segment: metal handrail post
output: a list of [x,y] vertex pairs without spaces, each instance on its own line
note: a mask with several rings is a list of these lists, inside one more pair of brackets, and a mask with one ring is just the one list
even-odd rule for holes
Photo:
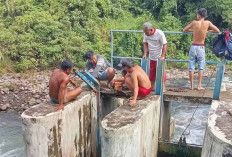
[[113,31],[110,30],[111,44],[111,65],[113,68]]

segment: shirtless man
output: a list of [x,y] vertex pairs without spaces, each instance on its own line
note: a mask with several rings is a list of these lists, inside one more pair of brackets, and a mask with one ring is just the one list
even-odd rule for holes
[[[69,60],[64,60],[61,64],[61,69],[55,69],[49,81],[49,94],[50,98],[53,103],[59,104],[59,106],[55,108],[58,110],[60,109],[64,109],[63,104],[75,99],[82,91],[82,89],[76,85],[78,84],[70,78],[69,75],[72,72],[73,68],[73,63]],[[71,91],[67,91],[67,87],[68,83],[70,83],[76,88],[72,90]]]
[[[191,86],[190,89],[193,90],[194,88],[193,82],[193,78],[195,67],[196,61],[198,64],[198,72],[199,70],[198,77],[198,85],[197,90],[206,90],[201,85],[203,74],[203,73],[205,70],[205,47],[204,45],[207,32],[214,33],[219,33],[220,31],[218,28],[209,21],[205,20],[205,19],[207,15],[207,10],[204,8],[202,8],[198,10],[197,15],[197,20],[192,21],[192,22],[183,29],[183,32],[193,32],[193,42],[190,48],[189,55],[189,67],[188,67],[190,79]],[[210,30],[207,29],[211,28],[210,29]]]
[[126,86],[132,91],[133,95],[130,99],[130,104],[128,105],[134,106],[138,97],[145,97],[150,94],[150,93],[152,90],[151,82],[150,82],[149,78],[142,68],[141,67],[137,65],[133,65],[129,60],[123,60],[121,64],[122,64],[122,68],[127,71],[127,73],[124,80],[125,80]]

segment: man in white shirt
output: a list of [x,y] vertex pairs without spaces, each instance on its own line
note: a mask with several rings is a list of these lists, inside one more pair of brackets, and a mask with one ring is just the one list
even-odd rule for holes
[[[144,39],[143,38],[144,46],[144,53],[142,58],[146,59],[147,55],[148,50],[149,51],[150,65],[150,71],[149,78],[153,88],[155,83],[156,78],[156,74],[157,60],[164,60],[167,47],[167,41],[163,31],[159,30],[160,29],[153,28],[152,24],[149,22],[147,22],[143,24]],[[164,71],[164,82],[166,82],[166,74]],[[165,88],[164,86],[164,90],[165,92]]]

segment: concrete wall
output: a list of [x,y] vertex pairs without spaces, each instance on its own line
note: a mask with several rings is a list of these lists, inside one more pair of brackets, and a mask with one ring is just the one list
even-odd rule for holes
[[41,104],[33,107],[27,110],[22,114],[23,128],[23,133],[26,147],[25,149],[27,157],[77,157],[95,157],[97,149],[96,145],[97,141],[96,135],[97,125],[96,117],[97,113],[96,104],[96,97],[94,93],[87,92],[83,92],[78,98],[78,99],[70,103],[65,106],[63,111],[55,111],[53,106],[46,104]]
[[120,106],[123,105],[123,100],[124,100],[123,98],[112,96],[114,95],[101,94],[100,105],[101,103],[101,120],[107,115],[116,109]]
[[212,103],[211,109],[209,114],[208,123],[206,129],[203,147],[202,149],[202,153],[201,157],[232,157],[232,115],[230,115],[228,111],[232,109],[232,105],[231,100],[227,100],[219,101],[214,100]]
[[154,95],[142,100],[137,101],[136,106],[132,107],[128,105],[128,100],[124,100],[124,104],[109,114],[102,120],[101,125],[101,145],[102,157],[157,157],[158,143],[159,120],[160,106],[160,97]]

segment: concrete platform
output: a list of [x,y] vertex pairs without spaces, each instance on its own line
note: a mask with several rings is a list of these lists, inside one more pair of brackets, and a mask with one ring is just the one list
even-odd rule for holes
[[[180,87],[186,92],[182,92],[166,91],[164,94],[164,100],[167,101],[185,102],[199,103],[204,104],[211,104],[213,97],[213,90],[211,89],[207,89],[204,91],[198,91],[197,89],[191,90],[188,88]],[[230,87],[228,86],[227,85],[228,91],[221,91],[220,96],[220,100],[227,99],[231,98],[231,94],[229,90]],[[179,88],[173,87],[166,87],[166,90],[170,90],[168,89],[174,90]]]
[[[220,101],[214,100],[213,100],[210,111],[207,125],[206,130],[203,147],[202,149],[202,153],[201,157],[231,157],[232,155],[232,113],[231,115],[232,107],[232,103],[231,98],[226,97],[222,97]],[[227,85],[227,90],[230,94],[231,97],[232,95],[232,86],[228,84]]]

